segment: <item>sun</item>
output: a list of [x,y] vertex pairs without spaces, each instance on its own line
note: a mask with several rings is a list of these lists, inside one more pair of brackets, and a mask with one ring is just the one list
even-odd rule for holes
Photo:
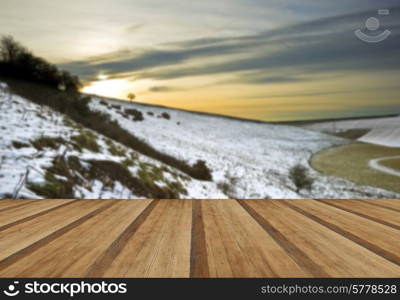
[[[96,95],[105,97],[122,99],[124,100],[128,100],[128,95],[132,93],[138,96],[142,96],[146,95],[151,87],[158,84],[152,80],[140,80],[134,81],[127,79],[109,79],[108,80],[109,76],[103,74],[97,76],[98,80],[87,83],[81,90],[84,93]],[[140,99],[136,98],[136,101],[141,101]]]
[[108,75],[104,74],[99,74],[97,77],[98,80],[106,80],[110,77]]
[[132,83],[127,80],[121,79],[112,79],[108,80],[104,79],[102,80],[92,82],[83,88],[82,91],[83,93],[99,95],[100,96],[115,98],[125,98],[132,86]]

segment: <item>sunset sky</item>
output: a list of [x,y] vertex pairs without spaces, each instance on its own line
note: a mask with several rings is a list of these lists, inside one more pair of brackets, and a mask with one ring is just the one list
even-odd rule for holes
[[[11,0],[0,0],[0,35],[10,34],[36,54],[79,76],[85,84],[84,92],[125,99],[129,92],[135,93],[138,101],[194,110],[265,120],[288,120],[400,113],[400,8],[398,0],[208,0],[197,1],[171,0]],[[386,29],[392,31],[388,39],[372,45],[359,40],[354,33],[357,28],[375,36]],[[368,31],[364,26],[369,17],[377,17],[381,22],[380,30]],[[390,9],[390,15],[378,16],[378,9]]]

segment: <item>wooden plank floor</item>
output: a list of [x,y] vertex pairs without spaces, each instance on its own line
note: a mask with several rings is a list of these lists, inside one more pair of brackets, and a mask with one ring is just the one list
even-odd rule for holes
[[400,200],[0,200],[0,277],[400,277]]

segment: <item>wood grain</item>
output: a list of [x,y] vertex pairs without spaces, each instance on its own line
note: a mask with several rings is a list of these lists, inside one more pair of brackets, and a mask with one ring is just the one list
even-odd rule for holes
[[12,199],[1,199],[0,202],[0,213],[8,209],[15,207],[26,205],[33,201],[37,202],[41,200],[30,200]]
[[0,277],[400,277],[400,237],[399,200],[188,200],[0,200]]
[[128,226],[113,242],[105,251],[102,255],[99,256],[96,260],[89,268],[87,272],[86,276],[91,277],[102,277],[109,268],[114,261],[117,256],[118,256],[129,241],[146,219],[155,207],[159,202],[159,200],[155,200],[149,204]]
[[356,243],[385,258],[388,260],[400,265],[400,254],[399,250],[400,242],[400,231],[387,226],[334,207],[329,207],[318,201],[309,200],[305,201],[286,201],[287,204],[297,211],[333,231],[338,233]]
[[399,212],[400,212],[400,200],[398,199],[377,199],[373,200],[369,199],[363,200],[364,203],[367,203],[373,205],[378,206],[392,210]]
[[[4,268],[0,270],[0,276],[5,277],[9,276],[18,277],[32,276],[39,277],[84,277],[90,267],[94,262],[112,243],[141,212],[147,207],[151,200],[121,200],[71,230],[48,243],[46,247],[42,247],[25,255],[18,263],[18,268],[12,267]],[[88,237],[82,240],[81,236]],[[86,234],[90,230],[90,235]]]
[[208,261],[207,258],[208,257],[204,227],[204,219],[202,209],[202,200],[193,200],[192,217],[192,221],[191,244],[191,252],[190,273],[190,277],[196,278],[200,278],[209,277]]
[[[315,263],[313,259],[303,251],[284,234],[275,227],[268,217],[266,219],[265,211],[263,215],[262,209],[254,206],[261,205],[273,203],[271,201],[265,202],[261,200],[256,201],[243,201],[243,200],[239,202],[260,225],[275,240],[293,259],[302,269],[303,271],[312,275],[316,277],[329,277],[329,274],[324,270],[322,266],[317,263]],[[271,209],[267,207],[268,211]]]
[[136,232],[129,240],[104,274],[107,277],[188,277],[190,273],[190,256],[191,234],[192,202],[189,200],[185,201],[179,200],[163,200],[157,205]]
[[204,200],[202,204],[208,257],[209,271],[211,277],[301,277],[312,276],[302,269],[274,239],[266,233],[263,229],[236,200],[222,200],[218,201],[210,200]]
[[71,223],[81,218],[104,205],[107,204],[108,200],[101,201],[91,200],[81,200],[74,202],[70,205],[62,207],[49,213],[20,224],[15,225],[0,232],[0,262],[9,256],[16,253],[29,246],[39,241],[49,235],[61,229]]
[[[40,200],[42,201],[35,202],[34,205],[30,205],[22,204],[8,209],[2,213],[0,213],[0,231],[10,227],[36,218],[40,216],[50,212],[60,207],[72,204],[73,200],[53,200],[49,203],[46,201]],[[30,202],[27,204],[31,204]]]
[[368,203],[364,203],[363,200],[346,200],[346,202],[341,201],[327,200],[319,200],[326,204],[333,206],[360,216],[388,226],[390,226],[400,231],[400,213],[386,208],[376,206],[372,208]]

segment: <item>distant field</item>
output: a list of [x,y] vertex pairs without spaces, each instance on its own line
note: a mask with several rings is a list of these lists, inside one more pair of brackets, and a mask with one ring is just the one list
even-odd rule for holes
[[[315,169],[323,173],[344,178],[360,184],[372,186],[394,191],[400,192],[400,177],[384,173],[370,168],[368,164],[370,160],[380,158],[400,155],[400,148],[393,148],[376,145],[360,143],[352,144],[331,148],[318,153],[312,157],[311,164]],[[400,168],[400,160],[382,161],[382,165],[392,168]]]
[[392,169],[396,170],[400,170],[400,159],[394,159],[390,160],[386,160],[381,162],[380,164],[386,167],[392,168]]
[[361,142],[391,147],[400,147],[400,116],[389,116],[385,117],[360,119],[354,119],[330,121],[300,124],[298,126],[311,130],[331,134],[350,139],[355,139]]
[[369,132],[369,130],[361,129],[350,129],[352,130],[347,130],[335,133],[334,135],[337,136],[349,139],[356,140],[360,138]]

